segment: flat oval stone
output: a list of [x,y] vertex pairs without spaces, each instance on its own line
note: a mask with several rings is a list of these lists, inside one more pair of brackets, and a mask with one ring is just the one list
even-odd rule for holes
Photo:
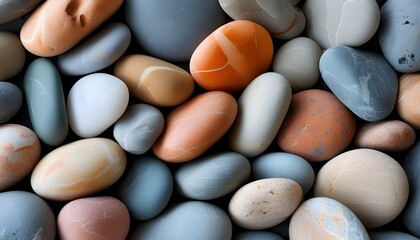
[[251,172],[251,167],[248,159],[239,153],[231,152],[222,152],[220,153],[214,153],[204,157],[200,157],[194,160],[181,165],[174,173],[174,178],[178,193],[183,196],[197,200],[209,200],[221,197],[229,193],[238,188],[248,180]]
[[134,160],[124,177],[119,187],[119,197],[127,207],[132,218],[143,221],[151,219],[160,214],[167,205],[171,197],[173,189],[173,183],[172,174],[167,165],[163,162],[155,157],[142,156]]
[[305,17],[300,8],[296,6],[299,1],[285,0],[258,1],[252,0],[219,0],[219,2],[224,11],[234,20],[249,20],[258,23],[268,30],[272,36],[279,39],[288,40],[296,37],[302,33],[305,27]]
[[116,23],[110,23],[99,32],[90,37],[80,44],[58,57],[57,63],[58,67],[63,74],[75,76],[76,75],[83,75],[92,73],[103,69],[109,66],[118,60],[126,51],[131,41],[131,33],[128,27],[124,24],[115,22]]
[[66,139],[68,132],[68,123],[65,99],[60,75],[54,64],[49,60],[45,58],[38,58],[29,64],[28,68],[26,70],[23,83],[30,119],[35,132],[40,139],[40,140],[49,145],[56,146],[60,144]]
[[90,1],[67,0],[63,1],[46,1],[36,8],[36,9],[25,22],[20,32],[21,42],[28,51],[35,55],[43,57],[50,57],[59,55],[69,50],[97,28],[100,25],[114,14],[122,4],[124,0],[106,0]]
[[160,110],[152,106],[145,104],[136,104],[127,107],[126,111],[124,113],[115,124],[113,130],[113,136],[124,150],[133,154],[142,154],[147,152],[152,146],[164,129],[164,118]]
[[384,56],[396,71],[406,73],[412,73],[420,71],[420,16],[420,2],[413,0],[404,1],[390,0],[384,3],[381,9],[381,23],[378,31],[379,43],[381,49]]
[[19,18],[25,15],[31,11],[43,1],[41,0],[1,0],[0,3],[0,24],[2,24]]
[[289,233],[290,240],[313,239],[351,239],[370,240],[367,232],[363,225],[354,213],[344,205],[334,199],[321,197],[314,197],[316,198],[311,198],[302,203],[292,216],[290,224]]
[[369,41],[373,37],[377,30],[380,22],[380,10],[378,4],[375,0],[363,0],[359,1],[345,0],[338,0],[334,1],[324,0],[306,0],[302,8],[306,18],[306,33],[308,37],[314,40],[320,45],[322,49],[326,49],[342,45],[353,47],[358,47]]
[[184,162],[189,161],[199,156],[209,149],[213,145],[226,133],[233,123],[237,114],[237,104],[235,99],[230,94],[220,91],[210,91],[195,96],[184,103],[171,110],[166,117],[166,123],[164,131],[155,143],[152,148],[155,155],[162,160],[169,162]]
[[316,196],[332,198],[347,206],[352,212],[356,214],[366,228],[370,229],[382,226],[390,222],[398,216],[404,208],[408,199],[409,189],[409,183],[405,172],[398,162],[386,154],[376,150],[370,149],[355,149],[341,153],[329,161],[318,172],[314,186],[314,195]]
[[0,124],[6,123],[7,122],[18,113],[22,105],[23,100],[23,96],[21,91],[15,84],[7,82],[0,82]]
[[129,99],[129,92],[127,86],[119,79],[109,74],[103,73],[92,73],[94,74],[87,75],[78,80],[71,88],[67,97],[67,104],[68,118],[71,129],[80,137],[86,138],[98,136],[118,120],[122,116],[128,105]]
[[25,52],[24,48],[21,43],[18,36],[13,33],[7,32],[0,32],[0,50],[2,54],[0,56],[0,81],[6,80],[15,76],[21,71],[24,65],[26,59]]
[[328,160],[342,152],[351,142],[354,135],[356,126],[354,115],[331,93],[324,90],[310,89],[293,94],[288,113],[285,118],[277,135],[276,140],[278,144],[283,151],[298,155],[309,161],[323,161]]
[[275,233],[268,231],[243,231],[238,233],[233,236],[232,240],[256,240],[254,239],[263,240],[285,240],[281,236]]
[[370,240],[396,240],[394,239],[403,240],[418,240],[418,238],[414,236],[403,232],[393,231],[375,231],[373,232],[369,232],[369,234]]
[[403,74],[399,79],[399,84],[398,95],[396,105],[396,109],[399,116],[406,122],[416,129],[420,129],[420,112],[418,107],[420,104],[420,97],[418,93],[420,90],[420,73],[414,73],[410,74]]
[[203,88],[207,90],[238,91],[242,90],[255,78],[269,69],[273,56],[273,43],[270,35],[267,30],[260,25],[251,21],[245,20],[237,20],[225,24],[217,29],[201,42],[192,55],[190,62],[190,71],[195,81]]
[[183,102],[191,96],[194,90],[195,85],[191,75],[185,70],[171,63],[149,56],[137,54],[131,54],[123,57],[115,63],[114,75],[124,81],[128,87],[131,95],[143,102],[158,106],[174,106]]
[[340,46],[328,49],[322,54],[320,61],[320,71],[323,79],[327,85],[338,98],[353,112],[359,117],[366,121],[378,121],[387,117],[393,110],[396,101],[398,89],[398,78],[396,73],[386,60],[380,55],[374,52],[366,51],[343,46]]
[[41,146],[37,136],[32,130],[22,125],[14,124],[4,124],[0,126],[0,192],[12,186],[30,174],[33,169],[39,160],[41,155]]
[[229,203],[229,214],[233,222],[244,229],[253,230],[262,230],[279,224],[291,215],[299,205],[303,197],[302,190],[298,183],[290,179],[284,178],[269,178],[254,181],[242,186],[232,197]]
[[113,140],[102,138],[90,138],[75,141],[61,146],[50,152],[39,161],[32,173],[31,178],[31,185],[36,194],[46,199],[62,201],[67,200],[72,200],[90,195],[105,189],[115,183],[122,175],[126,166],[126,155],[122,148]]
[[225,23],[226,17],[217,0],[198,1],[182,0],[165,1],[165,2],[150,0],[125,0],[125,15],[128,23],[138,43],[148,52],[152,55],[158,58],[173,62],[188,62],[194,50],[206,36]]

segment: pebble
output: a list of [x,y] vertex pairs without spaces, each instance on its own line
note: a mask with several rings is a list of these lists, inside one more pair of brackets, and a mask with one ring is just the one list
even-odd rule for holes
[[223,196],[241,187],[249,178],[251,171],[251,166],[247,158],[240,154],[235,152],[222,152],[218,153],[215,153],[208,156],[199,157],[193,161],[183,164],[175,171],[174,175],[177,191],[181,196],[196,200],[212,200]]
[[419,31],[420,23],[420,2],[413,0],[404,1],[392,0],[388,0],[383,5],[381,9],[381,24],[378,31],[379,45],[384,56],[396,71],[404,73],[412,73],[420,71],[420,29]]
[[420,129],[420,112],[418,107],[420,103],[420,97],[418,93],[420,90],[420,73],[415,73],[411,74],[403,74],[399,79],[399,87],[397,100],[396,105],[396,109],[399,116],[406,122],[416,129]]
[[30,174],[33,169],[39,160],[41,155],[41,144],[36,134],[30,129],[22,125],[14,124],[4,124],[0,126],[0,192],[5,190],[14,185]]
[[114,125],[113,132],[113,136],[123,149],[129,153],[138,155],[143,154],[150,150],[154,143],[161,134],[164,128],[164,117],[160,110],[148,104],[135,104],[127,107],[127,109]]
[[19,87],[18,88],[15,84],[8,82],[1,82],[0,80],[0,124],[3,124],[7,122],[17,114],[20,109],[22,105],[23,100],[23,96],[21,91]]
[[357,215],[366,228],[370,229],[380,227],[390,222],[400,214],[406,205],[409,194],[409,184],[406,173],[398,162],[386,154],[376,150],[370,149],[354,149],[342,153],[329,161],[320,169],[316,176],[316,180],[314,186],[314,195],[320,197],[327,197],[335,199],[348,207],[351,211]]
[[247,157],[254,157],[264,152],[273,141],[287,113],[292,97],[292,93],[290,85],[287,79],[280,74],[272,72],[267,72],[257,77],[247,86],[238,99],[238,113],[229,135],[229,146],[234,151],[242,154]]
[[190,60],[190,71],[196,83],[208,91],[217,90],[232,92],[243,90],[251,81],[269,69],[273,56],[274,47],[271,37],[267,30],[260,25],[254,22],[246,20],[235,20],[227,23],[220,27],[203,40],[193,53]]
[[95,137],[101,134],[118,120],[123,114],[128,106],[129,98],[129,92],[125,83],[112,75],[104,73],[94,73],[85,76],[78,80],[71,88],[67,97],[67,103],[68,119],[71,129],[79,136],[83,138]]
[[38,195],[46,199],[59,201],[70,200],[88,196],[103,190],[116,182],[122,175],[126,166],[126,155],[122,148],[114,141],[106,138],[90,138],[75,141],[61,146],[50,152],[41,159],[32,171],[31,180],[31,185],[34,192]]
[[195,85],[190,73],[174,64],[149,56],[137,54],[130,54],[119,59],[115,65],[114,71],[114,75],[124,81],[128,87],[131,95],[144,102],[157,106],[175,106],[187,100],[193,93]]
[[22,27],[20,33],[20,38],[22,43],[26,50],[37,56],[46,57],[52,57],[64,53],[81,41],[115,13],[119,9],[124,0],[108,0],[88,1],[72,0],[60,1],[48,0],[44,2],[33,11]]
[[162,212],[168,203],[172,195],[173,187],[173,181],[172,174],[167,165],[155,157],[153,156],[142,156],[137,158],[132,162],[119,186],[119,197],[127,207],[131,215],[134,219],[143,221],[152,219]]
[[299,184],[290,179],[284,178],[269,178],[250,182],[244,185],[238,190],[235,192],[230,201],[228,211],[232,221],[242,228],[250,230],[261,230],[269,228],[279,224],[288,218],[296,210],[303,198],[302,190]]
[[305,17],[303,13],[297,5],[299,1],[284,0],[278,1],[265,1],[243,0],[219,0],[219,2],[224,11],[234,20],[249,20],[257,23],[261,25],[269,31],[272,37],[284,40],[289,40],[299,36],[303,31],[305,27]]
[[21,42],[20,41],[18,36],[13,33],[9,32],[0,31],[0,52],[1,50],[0,59],[0,81],[6,80],[11,78],[17,75],[21,71],[24,66],[26,58],[25,51]]
[[27,14],[40,4],[43,0],[17,0],[19,1],[13,0],[1,0],[0,3],[0,24],[6,23],[12,21],[21,17]]
[[225,92],[219,91],[210,91],[195,96],[190,99],[169,112],[166,116],[166,123],[164,131],[152,147],[153,151],[156,156],[164,161],[171,162],[184,162],[189,161],[199,156],[205,152],[219,140],[229,129],[232,125],[237,115],[237,103],[233,96]]
[[314,40],[324,49],[344,45],[344,46],[357,47],[362,45],[369,41],[374,35],[379,27],[381,16],[379,6],[375,0],[362,0],[358,1],[348,0],[339,0],[335,1],[323,0],[306,0],[302,8],[306,18],[306,33],[308,37]]
[[23,83],[30,119],[34,130],[40,140],[49,145],[56,146],[60,144],[66,139],[68,132],[68,123],[65,99],[60,75],[54,64],[46,58],[38,58],[30,63],[26,70]]
[[310,89],[293,94],[288,112],[277,135],[277,143],[283,151],[295,154],[309,161],[315,162],[329,160],[340,153],[350,144],[355,132],[355,120],[353,114],[331,93],[324,90]]
[[374,52],[342,46],[327,49],[322,55],[320,61],[320,70],[322,78],[334,94],[353,112],[360,118],[366,121],[377,121],[382,120],[391,114],[394,108],[398,91],[398,79],[397,75],[393,69],[385,59],[384,57]]
[[418,240],[418,238],[412,235],[407,234],[407,233],[395,231],[375,231],[373,232],[369,232],[369,234],[370,240],[396,240],[394,239],[403,240]]
[[99,32],[93,35],[80,44],[58,57],[57,64],[61,73],[73,76],[89,74],[103,69],[109,66],[118,60],[126,51],[131,41],[131,33],[129,28],[124,23],[114,22],[109,24]]
[[352,211],[340,202],[330,198],[320,197],[315,197],[307,200],[302,203],[292,216],[290,224],[289,233],[290,240],[296,240],[305,239],[309,240],[326,239],[352,239],[369,240],[368,234],[362,223]]
[[231,239],[234,240],[256,240],[254,239],[263,240],[285,240],[281,236],[275,233],[267,231],[243,231],[233,235],[235,236]]
[[57,226],[60,240],[83,239],[125,240],[129,232],[130,220],[130,216],[128,211],[124,204],[119,200],[113,197],[105,196],[101,196],[97,197],[92,197],[76,199],[66,204],[60,211],[57,217]]

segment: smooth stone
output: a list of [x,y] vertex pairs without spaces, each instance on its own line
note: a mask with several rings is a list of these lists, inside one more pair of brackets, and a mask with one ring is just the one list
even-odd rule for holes
[[279,224],[291,216],[298,206],[303,198],[303,194],[300,185],[291,179],[283,178],[270,178],[253,181],[248,183],[235,192],[229,203],[229,214],[232,221],[242,228],[249,230],[260,230],[269,228]]
[[249,178],[251,171],[251,166],[247,158],[238,153],[232,152],[223,152],[219,153],[214,153],[204,157],[200,157],[194,160],[181,165],[174,173],[174,178],[176,185],[177,191],[180,195],[196,200],[209,200],[218,198],[230,193],[244,184]]
[[158,106],[175,106],[187,100],[193,93],[195,85],[194,81],[190,73],[174,64],[149,56],[137,54],[130,54],[123,57],[115,63],[114,75],[124,81],[128,87],[131,95],[143,102]]
[[328,239],[349,239],[370,240],[367,232],[363,225],[354,213],[344,205],[334,199],[321,197],[314,197],[316,198],[311,198],[302,203],[292,216],[289,229],[289,234],[290,240],[298,240],[305,239],[309,240]]
[[209,91],[195,96],[170,111],[166,116],[166,123],[164,131],[152,147],[154,154],[159,158],[168,162],[184,162],[189,161],[199,156],[205,152],[219,140],[229,129],[232,125],[236,117],[238,109],[236,99],[231,95],[222,91]]
[[242,154],[247,157],[254,157],[264,152],[273,141],[287,113],[292,96],[292,91],[288,80],[280,74],[272,72],[267,72],[257,77],[247,86],[238,99],[238,113],[229,135],[229,146],[234,151]]
[[[29,18],[29,14],[28,14],[14,20],[1,24],[0,25],[0,31],[10,32],[15,34],[19,35],[21,29],[26,20]],[[20,42],[20,39],[19,40]],[[23,49],[23,46],[22,47]]]
[[173,183],[172,174],[167,165],[155,157],[147,156],[142,156],[134,160],[127,171],[118,188],[119,193],[119,197],[127,207],[132,218],[143,221],[152,219],[162,212],[169,202],[173,189]]
[[312,88],[317,83],[319,76],[319,62],[322,52],[316,42],[309,38],[305,37],[297,37],[283,44],[276,52],[273,59],[273,71],[282,74],[289,82],[293,91],[296,92]]
[[40,160],[33,171],[31,177],[31,185],[34,192],[40,196],[46,199],[61,201],[72,200],[91,195],[107,188],[116,182],[122,175],[126,166],[126,156],[124,151],[115,141],[104,138],[90,138],[75,141],[61,146],[51,151]]
[[380,55],[374,52],[356,49],[343,46],[340,46],[328,49],[322,54],[320,61],[320,70],[323,80],[336,96],[352,111],[359,117],[366,121],[377,121],[382,120],[388,116],[393,111],[397,96],[398,88],[398,78],[396,73],[386,60]]
[[119,200],[113,197],[105,196],[101,196],[97,197],[92,197],[76,199],[68,203],[59,211],[57,219],[57,226],[60,240],[83,239],[119,240],[125,240],[129,232],[130,220],[130,215],[125,205]]
[[146,153],[152,147],[154,143],[161,134],[164,128],[164,117],[160,110],[148,104],[135,104],[127,107],[127,109],[114,125],[113,131],[113,135],[116,140],[124,150],[132,154],[136,154],[137,155]]
[[420,71],[420,29],[420,2],[413,0],[404,1],[394,0],[388,0],[383,5],[381,9],[381,23],[378,31],[379,45],[384,56],[396,71],[404,73],[412,73]]
[[388,231],[379,231],[369,232],[369,234],[370,240],[397,240],[395,239],[402,240],[416,240],[420,239],[414,236],[403,232],[394,231],[390,231],[386,230]]
[[126,51],[129,46],[131,39],[131,33],[129,28],[125,24],[116,22],[114,23],[110,23],[99,32],[93,35],[80,44],[58,57],[57,64],[61,73],[73,76],[89,74],[103,69],[109,66],[118,60]]
[[4,80],[9,79],[15,76],[21,71],[24,66],[26,58],[25,51],[19,38],[16,34],[8,32],[0,32],[0,50],[2,54],[0,56],[0,81]]
[[232,240],[257,240],[255,239],[262,240],[285,240],[281,236],[275,233],[267,231],[243,231],[238,233],[233,236]]
[[416,133],[414,129],[408,124],[402,121],[398,120],[387,120],[385,121],[371,122],[361,125],[358,129],[354,137],[353,142],[356,148],[369,148],[387,152],[394,151],[404,151],[409,149],[414,143],[416,139]]
[[20,32],[20,38],[23,45],[28,51],[35,55],[43,57],[51,57],[59,55],[69,50],[81,41],[115,13],[119,9],[124,0],[103,0],[91,1],[69,0],[62,1],[46,1],[36,8],[24,24]]
[[3,124],[7,122],[18,113],[22,105],[23,100],[23,96],[21,90],[15,84],[7,82],[0,82],[0,124]]
[[66,139],[68,132],[68,123],[65,99],[60,75],[54,64],[49,60],[45,58],[38,58],[30,63],[26,70],[23,83],[30,119],[34,130],[40,140],[49,145],[56,146],[60,144]]
[[266,29],[260,25],[251,21],[245,20],[236,20],[227,23],[217,29],[201,42],[192,55],[190,61],[190,71],[192,76],[198,85],[207,90],[218,90],[230,92],[241,91],[255,78],[268,70],[271,64],[273,56],[273,42],[270,35]]
[[145,222],[141,222],[133,228],[133,233],[130,239],[143,239],[164,240],[168,239],[181,240],[195,240],[199,239],[214,240],[230,240],[232,236],[232,225],[228,215],[221,209],[215,205],[201,201],[189,201],[178,203],[165,210],[162,214],[151,220]]
[[35,194],[23,191],[9,191],[0,193],[0,219],[0,228],[1,232],[0,236],[0,240],[23,239],[35,239],[52,240],[56,239],[56,222],[54,214],[50,206],[41,198]]
[[298,183],[301,187],[303,191],[303,195],[310,191],[315,179],[315,174],[313,169],[311,165],[304,159],[294,154],[283,152],[271,152],[269,153],[265,153],[259,156],[253,160],[251,165],[252,171],[252,178],[256,180],[268,178],[288,178]]
[[277,143],[283,151],[298,155],[311,162],[326,161],[336,156],[349,146],[354,135],[356,127],[354,115],[342,104],[336,96],[330,92],[324,90],[314,89],[310,89],[293,94],[288,113],[285,118],[278,132],[276,139]]
[[417,109],[420,104],[420,97],[418,93],[420,90],[420,73],[414,73],[412,74],[403,74],[399,79],[399,84],[398,95],[396,105],[396,109],[399,116],[406,122],[416,129],[420,129],[420,111]]
[[406,173],[399,163],[391,157],[386,154],[376,150],[370,149],[354,149],[342,153],[329,161],[319,170],[314,186],[314,194],[315,196],[332,198],[347,206],[352,212],[356,214],[366,228],[370,229],[382,226],[392,221],[399,215],[406,205],[409,194],[409,184]]
[[41,146],[38,138],[32,130],[22,125],[14,124],[5,124],[0,126],[0,192],[12,186],[30,174],[33,169],[41,157]]
[[172,62],[188,62],[194,50],[200,43],[205,38],[216,29],[225,23],[226,17],[217,0],[198,1],[182,0],[165,1],[143,0],[125,0],[125,15],[128,23],[138,43],[149,53],[153,56]]
[[102,73],[94,73],[85,76],[78,80],[71,88],[67,97],[67,104],[68,118],[71,129],[79,136],[83,138],[96,137],[102,133],[116,122],[123,114],[128,106],[129,98],[129,92],[127,87],[124,82],[110,74]]
[[2,24],[19,18],[27,14],[40,4],[44,0],[1,0],[0,3],[0,24]]
[[322,49],[326,49],[342,45],[346,46],[355,47],[361,46],[370,40],[376,32],[380,23],[380,10],[378,4],[375,0],[362,0],[358,1],[348,0],[337,0],[333,1],[325,0],[306,0],[302,8],[306,18],[306,32],[307,36],[317,42]]
[[284,40],[292,39],[299,36],[303,31],[305,27],[305,17],[303,13],[297,5],[300,0],[274,0],[266,1],[244,0],[219,0],[219,2],[224,11],[234,20],[249,20],[258,23],[268,30],[273,37]]

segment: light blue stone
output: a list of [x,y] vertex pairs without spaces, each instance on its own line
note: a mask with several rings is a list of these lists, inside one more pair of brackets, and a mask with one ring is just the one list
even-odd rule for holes
[[40,4],[44,0],[0,0],[0,24],[8,22],[14,20],[27,14],[28,13]]
[[354,113],[363,120],[370,121],[378,121],[384,119],[393,111],[397,96],[398,88],[398,78],[396,73],[386,60],[380,55],[373,52],[355,49],[350,47],[342,46],[330,48],[323,53],[320,60],[320,71],[323,79],[326,84],[337,97],[344,104]]
[[15,116],[21,107],[23,99],[22,93],[20,89],[15,85],[13,83],[5,82],[0,82],[0,124],[6,123],[8,121],[14,116]]
[[285,239],[275,233],[267,231],[243,231],[243,232],[236,233],[232,239],[233,240],[283,240]]
[[403,232],[391,231],[375,231],[373,232],[369,232],[369,234],[370,240],[418,240],[418,238],[409,234]]

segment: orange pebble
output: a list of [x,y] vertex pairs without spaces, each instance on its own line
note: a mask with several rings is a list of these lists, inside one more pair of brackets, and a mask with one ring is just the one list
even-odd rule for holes
[[420,97],[419,93],[420,89],[420,73],[410,73],[408,74],[404,74],[400,77],[399,82],[399,89],[398,96],[396,104],[396,109],[400,117],[406,122],[416,129],[420,129],[420,110],[419,106],[420,102]]
[[190,62],[190,71],[195,81],[203,88],[209,90],[219,90],[232,92],[242,90],[257,76],[267,71],[271,64],[273,56],[273,43],[270,35],[266,29],[259,25],[251,21],[243,20],[237,20],[228,23],[220,27],[211,34],[197,47],[192,56]]

